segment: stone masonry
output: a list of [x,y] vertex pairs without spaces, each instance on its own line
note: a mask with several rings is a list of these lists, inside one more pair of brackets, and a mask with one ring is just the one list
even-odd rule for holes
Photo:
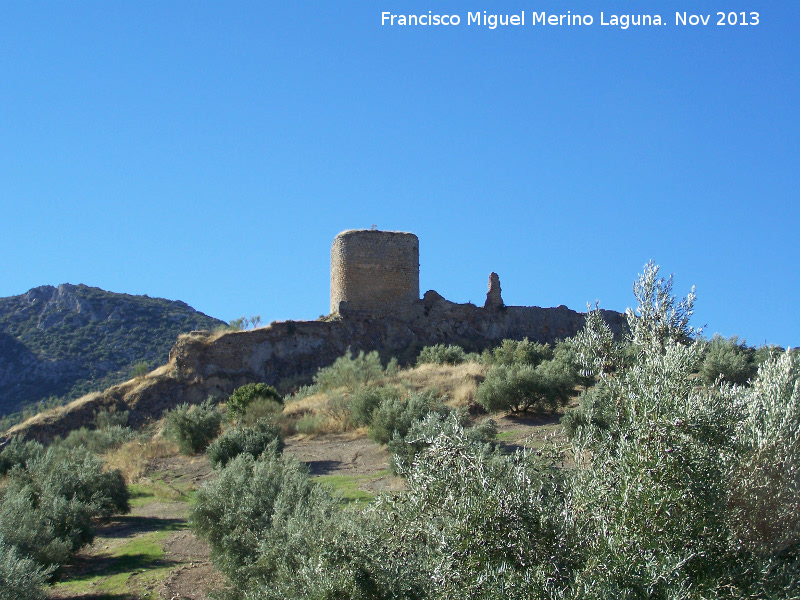
[[372,230],[349,230],[336,235],[331,250],[331,313],[341,315],[390,315],[409,316],[415,303],[420,300],[419,279],[419,242],[416,235],[409,233]]
[[489,279],[488,290],[484,308],[489,309],[501,309],[504,305],[501,295],[501,289],[499,277],[496,272],[492,272]]

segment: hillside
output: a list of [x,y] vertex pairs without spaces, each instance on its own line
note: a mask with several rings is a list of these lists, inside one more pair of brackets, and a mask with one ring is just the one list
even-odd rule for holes
[[193,330],[212,329],[224,323],[197,311],[183,302],[150,297],[114,293],[83,285],[62,284],[57,287],[45,286],[34,288],[24,294],[0,299],[0,416],[13,413],[50,396],[72,399],[92,391],[99,391],[128,378],[134,366],[143,361],[152,367],[165,363],[170,349],[179,335]]

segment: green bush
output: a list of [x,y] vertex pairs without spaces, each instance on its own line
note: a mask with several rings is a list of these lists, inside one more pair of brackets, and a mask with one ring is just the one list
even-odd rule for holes
[[237,456],[245,453],[257,458],[264,453],[279,454],[282,450],[284,445],[281,436],[281,432],[278,426],[266,419],[261,419],[252,427],[236,427],[225,432],[210,444],[206,452],[212,465],[216,467],[223,467],[231,460]]
[[0,505],[0,536],[22,553],[42,565],[60,564],[67,560],[71,553],[93,540],[92,520],[129,510],[129,492],[119,471],[105,471],[101,460],[84,448],[72,449],[50,447],[40,455],[29,460],[26,468],[12,469]]
[[720,379],[725,382],[740,385],[744,385],[757,374],[757,366],[755,362],[755,349],[747,346],[743,340],[740,344],[736,335],[727,340],[716,334],[708,343],[700,371],[704,381],[708,384],[712,384]]
[[68,448],[76,448],[82,446],[94,453],[101,454],[117,448],[136,437],[136,435],[130,428],[114,425],[100,429],[90,430],[85,427],[71,431],[62,441],[59,437],[54,441],[54,445],[61,446]]
[[0,597],[4,600],[45,600],[45,595],[43,587],[51,571],[42,567],[32,560],[21,556],[14,547],[7,544],[4,539],[0,536]]
[[768,557],[783,556],[800,550],[800,441],[800,359],[787,352],[769,360],[762,365],[749,390],[740,391],[746,403],[743,418],[737,425],[737,438],[741,445],[741,462],[733,469],[730,505],[732,511],[731,519],[736,538],[742,544],[758,555]]
[[438,412],[445,414],[450,411],[443,404],[439,398],[428,392],[416,392],[410,394],[405,398],[389,395],[385,396],[378,407],[373,413],[372,421],[369,427],[369,437],[379,444],[386,444],[393,438],[396,432],[400,437],[405,437],[413,423],[431,412]]
[[95,424],[98,429],[104,429],[116,426],[124,427],[128,424],[129,416],[129,411],[118,412],[116,405],[107,409],[99,410],[95,415]]
[[282,415],[283,405],[273,400],[262,398],[255,398],[247,407],[244,413],[238,420],[238,425],[250,427],[254,426],[259,420],[266,419],[277,424],[283,420]]
[[0,453],[0,476],[4,476],[12,469],[18,466],[25,469],[29,460],[40,455],[44,450],[42,444],[33,440],[24,441],[21,437],[15,436],[3,449]]
[[313,435],[319,433],[328,420],[325,416],[318,414],[304,414],[295,422],[295,429],[297,433],[308,435]]
[[602,381],[593,387],[585,390],[580,394],[578,407],[567,412],[561,419],[561,423],[564,427],[566,435],[572,440],[587,444],[591,441],[585,436],[593,437],[605,435],[617,421],[617,412],[614,400],[608,387]]
[[394,359],[384,368],[376,351],[365,354],[362,350],[356,357],[350,352],[339,358],[330,366],[320,369],[314,377],[314,384],[318,391],[331,391],[342,388],[352,391],[361,386],[367,385],[385,375],[396,371],[397,364]]
[[261,383],[251,383],[237,388],[230,396],[227,401],[227,411],[228,419],[232,421],[241,418],[251,404],[257,400],[265,400],[283,404],[283,399],[274,387]]
[[[430,412],[420,419],[413,422],[403,437],[397,430],[386,446],[392,455],[390,459],[390,470],[395,473],[405,472],[414,461],[419,453],[430,446],[439,435],[454,435],[456,431],[466,426],[469,420],[466,411],[448,411],[442,410],[438,412]],[[464,429],[465,439],[470,443],[477,443],[483,445],[489,445],[495,440],[497,433],[496,423],[489,418],[472,427]]]
[[217,478],[207,483],[198,490],[195,503],[190,512],[190,523],[194,531],[210,543],[212,560],[240,588],[262,577],[272,580],[276,571],[289,570],[316,540],[296,535],[303,532],[310,522],[327,519],[336,509],[334,501],[324,489],[311,483],[307,468],[296,460],[280,455],[265,453],[257,460],[248,454],[242,454],[230,461]]
[[135,363],[132,369],[131,374],[132,378],[140,378],[145,376],[149,372],[150,368],[148,361],[140,361]]
[[547,360],[534,367],[530,365],[514,366],[495,365],[491,368],[484,381],[479,385],[476,395],[477,402],[490,412],[507,410],[514,412],[542,413],[554,411],[567,403],[576,381],[575,372],[561,361]]
[[371,425],[375,411],[383,403],[400,399],[404,393],[395,386],[383,386],[379,387],[370,386],[360,388],[353,392],[347,400],[350,420],[356,427]]
[[[704,343],[693,339],[688,320],[692,313],[694,294],[677,303],[671,292],[672,281],[657,278],[658,268],[650,263],[634,287],[639,304],[637,312],[628,311],[629,343],[636,348],[637,361],[627,365],[618,357],[608,362],[609,369],[596,369],[604,388],[595,398],[598,410],[583,409],[580,423],[570,431],[577,463],[570,489],[577,524],[584,542],[585,564],[578,572],[572,589],[583,591],[581,598],[634,597],[671,597],[784,598],[800,585],[798,502],[800,479],[792,465],[800,464],[800,446],[794,441],[800,426],[800,395],[789,357],[764,365],[751,389],[699,386],[695,374],[703,359]],[[600,335],[586,346],[586,365],[603,364],[595,358],[608,355]]]
[[167,412],[165,419],[164,434],[177,443],[181,452],[186,455],[196,454],[204,451],[213,440],[219,435],[222,417],[219,411],[209,399],[200,405],[183,404]]
[[492,350],[490,361],[491,364],[508,366],[516,366],[529,365],[534,367],[545,360],[549,360],[553,358],[553,349],[548,345],[535,342],[531,342],[525,337],[522,341],[516,340],[506,339],[497,347]]
[[445,364],[456,365],[465,362],[466,358],[466,353],[462,347],[455,345],[436,344],[438,345],[424,347],[417,358],[417,364],[422,364],[427,363],[441,365]]
[[[565,517],[569,510],[568,472],[553,467],[548,456],[526,451],[509,457],[493,452],[479,439],[474,438],[451,416],[425,436],[426,451],[418,453],[414,461],[405,463],[406,491],[402,494],[380,497],[374,512],[381,518],[386,553],[408,561],[395,577],[406,589],[421,581],[423,586],[419,598],[553,598],[566,589],[575,570],[580,564],[580,539],[571,519]],[[432,415],[425,420],[433,423]]]

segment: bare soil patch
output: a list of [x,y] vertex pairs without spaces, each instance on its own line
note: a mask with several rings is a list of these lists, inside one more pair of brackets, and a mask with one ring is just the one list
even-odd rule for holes
[[386,449],[363,435],[353,434],[335,434],[310,439],[297,436],[287,439],[284,452],[308,464],[312,475],[371,475],[387,469],[390,455]]

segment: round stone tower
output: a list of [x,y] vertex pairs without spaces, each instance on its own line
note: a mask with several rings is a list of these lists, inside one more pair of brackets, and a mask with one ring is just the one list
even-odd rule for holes
[[411,233],[370,230],[349,230],[336,235],[331,250],[331,312],[340,314],[357,313],[365,314],[407,316],[415,302],[419,300],[419,242],[417,236]]

